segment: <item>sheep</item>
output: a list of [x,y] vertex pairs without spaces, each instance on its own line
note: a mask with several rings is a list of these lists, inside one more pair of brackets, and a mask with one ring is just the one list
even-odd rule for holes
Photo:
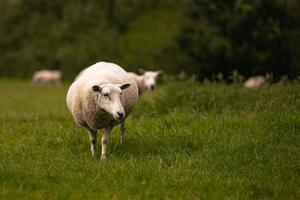
[[140,95],[146,90],[152,90],[155,88],[156,82],[157,77],[161,74],[162,74],[162,72],[161,70],[157,71],[146,71],[142,69],[139,70],[139,71],[141,75],[138,75],[132,72],[128,72],[130,75],[136,82],[138,86],[139,95]]
[[38,85],[52,85],[57,84],[59,83],[62,76],[62,75],[61,71],[57,70],[51,70],[43,69],[45,70],[40,70],[35,72],[32,79],[32,83]]
[[81,70],[75,78],[75,80],[79,79],[80,76],[84,73],[86,69],[82,69],[84,70]]
[[244,82],[244,87],[248,89],[257,89],[265,84],[265,77],[261,76],[253,76],[251,77],[247,80]]
[[84,127],[88,130],[91,146],[91,152],[93,157],[95,155],[96,147],[97,131],[101,129],[105,130],[101,140],[102,149],[101,154],[101,159],[106,159],[107,153],[109,136],[114,126],[120,124],[120,140],[122,144],[125,137],[125,121],[131,112],[138,99],[138,88],[134,80],[128,75],[126,71],[116,64],[104,62],[99,62],[84,70],[78,78],[78,79],[73,82],[68,90],[66,99],[68,108],[74,119],[80,126]]

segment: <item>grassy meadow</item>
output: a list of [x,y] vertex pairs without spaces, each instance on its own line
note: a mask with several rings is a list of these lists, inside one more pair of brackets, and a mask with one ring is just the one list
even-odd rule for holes
[[[179,82],[173,81],[159,85],[153,92],[147,92],[142,96],[133,113],[127,121],[126,140],[124,144],[120,144],[118,127],[114,129],[109,144],[109,155],[106,161],[91,157],[88,133],[74,122],[66,107],[65,98],[69,83],[54,87],[44,87],[34,86],[25,80],[0,80],[0,199],[300,199],[300,83],[280,83],[266,86],[258,91],[247,91],[240,86],[211,83],[199,84],[191,81]],[[98,148],[101,142],[98,134]]]

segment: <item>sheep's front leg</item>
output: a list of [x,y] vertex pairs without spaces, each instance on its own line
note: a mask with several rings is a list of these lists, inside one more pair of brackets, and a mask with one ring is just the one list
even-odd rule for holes
[[101,159],[105,159],[107,155],[108,146],[109,138],[111,131],[112,128],[110,127],[107,128],[106,127],[103,135],[101,141],[102,146]]
[[97,131],[91,130],[89,131],[89,135],[91,146],[91,150],[92,156],[95,156],[96,149],[97,139]]
[[123,143],[125,139],[125,120],[122,120],[120,127],[120,142]]

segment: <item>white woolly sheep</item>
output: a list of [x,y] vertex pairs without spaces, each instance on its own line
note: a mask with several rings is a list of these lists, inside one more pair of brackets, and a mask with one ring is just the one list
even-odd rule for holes
[[244,82],[244,87],[248,89],[257,89],[263,85],[265,84],[265,77],[261,76],[253,76],[251,77],[247,80]]
[[141,75],[138,75],[132,72],[128,72],[130,75],[136,82],[138,86],[139,94],[140,95],[146,90],[153,90],[155,87],[157,78],[162,72],[161,70],[157,71],[146,71],[142,69],[139,69],[139,71]]
[[51,85],[58,84],[60,82],[62,75],[61,71],[57,70],[50,70],[44,69],[46,70],[40,70],[35,72],[33,76],[32,81],[33,84],[42,85]]
[[88,68],[81,70],[75,78],[76,81],[83,73],[84,72],[86,72],[84,71]]
[[100,62],[91,66],[83,71],[78,78],[78,79],[73,82],[68,91],[66,101],[67,99],[67,105],[73,117],[78,124],[88,129],[91,145],[91,152],[94,157],[96,149],[97,130],[105,128],[105,130],[101,140],[102,146],[101,159],[106,158],[108,142],[111,131],[114,126],[121,123],[120,128],[120,138],[122,143],[125,136],[125,121],[131,112],[138,99],[138,88],[134,80],[119,66],[112,63]]

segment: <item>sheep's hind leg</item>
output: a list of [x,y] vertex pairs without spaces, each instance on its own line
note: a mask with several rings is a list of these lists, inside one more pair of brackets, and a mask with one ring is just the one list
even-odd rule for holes
[[120,142],[123,143],[125,139],[125,129],[126,131],[125,124],[125,120],[122,120],[120,127]]
[[93,158],[95,155],[96,150],[97,138],[97,131],[91,130],[89,130],[89,135],[91,146],[91,151]]
[[101,158],[101,159],[105,159],[107,155],[108,146],[109,138],[111,131],[112,128],[110,127],[106,128],[105,129],[105,130],[101,140],[102,145]]

